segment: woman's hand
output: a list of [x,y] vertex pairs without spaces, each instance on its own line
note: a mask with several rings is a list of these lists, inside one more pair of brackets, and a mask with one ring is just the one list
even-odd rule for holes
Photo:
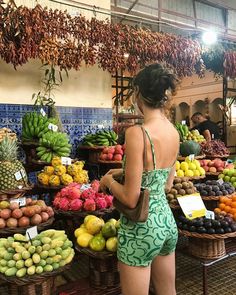
[[123,172],[123,169],[122,168],[118,168],[116,169],[111,169],[105,174],[108,175],[112,175],[113,177],[115,176],[118,177],[116,176],[121,176]]
[[112,174],[107,174],[103,176],[100,181],[100,189],[102,192],[106,192],[108,187],[109,190],[109,188],[111,183],[114,179],[113,180]]

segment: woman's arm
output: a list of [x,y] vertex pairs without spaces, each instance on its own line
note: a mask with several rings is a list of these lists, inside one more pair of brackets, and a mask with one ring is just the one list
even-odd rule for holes
[[206,140],[207,141],[211,141],[211,134],[209,130],[207,129],[203,131],[203,135]]
[[171,187],[172,188],[175,175],[175,165],[174,165],[171,170],[167,180],[166,185],[165,187],[166,191],[170,191]]
[[125,177],[125,183],[123,186],[114,180],[111,174],[108,174],[103,177],[100,182],[101,188],[108,187],[111,191],[114,196],[118,199],[125,205],[131,208],[135,208],[137,204],[140,193],[141,183],[142,179],[143,165],[143,149],[144,151],[143,134],[141,128],[138,126],[134,126],[127,129],[126,134],[126,154]]

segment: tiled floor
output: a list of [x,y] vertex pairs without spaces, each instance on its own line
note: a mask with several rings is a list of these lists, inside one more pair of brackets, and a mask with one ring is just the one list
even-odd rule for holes
[[[177,268],[177,277],[176,281],[177,287],[177,295],[202,295],[202,267],[199,262],[188,257],[178,252],[176,260]],[[212,266],[208,269],[208,279],[209,295],[236,295],[236,257],[232,257]],[[72,268],[62,276],[57,276],[56,283],[58,287],[66,284],[69,288],[71,283],[80,279],[88,275],[88,260],[82,257],[75,261]],[[5,295],[9,294],[6,287],[1,286],[0,289],[0,294]],[[75,293],[68,293],[75,295],[86,295],[76,291],[75,291]],[[103,293],[104,295],[109,293]]]

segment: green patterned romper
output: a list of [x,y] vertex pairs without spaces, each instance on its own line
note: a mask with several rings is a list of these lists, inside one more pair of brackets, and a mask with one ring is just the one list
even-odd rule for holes
[[121,214],[120,221],[120,228],[118,232],[118,249],[117,254],[119,261],[131,266],[146,266],[150,265],[154,258],[159,255],[167,255],[175,251],[178,235],[176,224],[172,213],[167,201],[165,193],[165,185],[169,175],[171,168],[160,169],[156,169],[156,160],[153,143],[147,131],[145,130],[151,146],[154,168],[154,170],[143,172],[142,179],[142,187],[146,187],[150,190],[149,212],[149,216],[146,222],[135,222],[131,221]]

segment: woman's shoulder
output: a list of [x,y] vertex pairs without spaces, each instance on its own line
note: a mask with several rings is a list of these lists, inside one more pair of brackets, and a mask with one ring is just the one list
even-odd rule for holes
[[142,133],[141,128],[142,126],[137,124],[137,125],[132,126],[126,129],[126,136],[138,136],[142,134],[141,131]]

